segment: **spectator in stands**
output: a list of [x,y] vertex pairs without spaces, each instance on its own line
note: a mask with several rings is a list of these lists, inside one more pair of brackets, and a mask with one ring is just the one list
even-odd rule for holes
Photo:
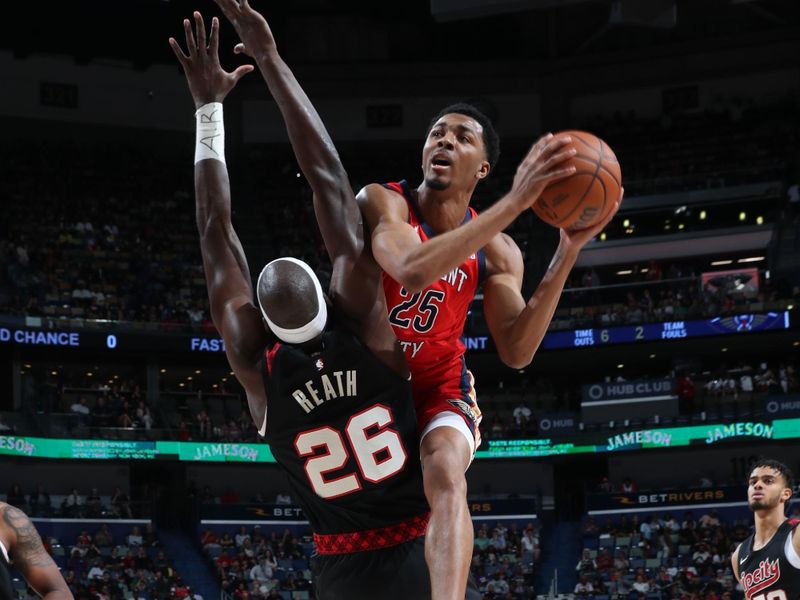
[[113,508],[119,518],[125,518],[130,519],[132,516],[130,505],[129,497],[120,487],[116,487],[110,501]]
[[582,532],[585,537],[593,537],[599,535],[599,528],[594,521],[593,516],[588,516],[584,522]]
[[650,584],[645,575],[641,573],[637,575],[635,580],[632,586],[633,590],[641,594],[645,594],[649,593],[651,588]]
[[593,573],[596,569],[596,565],[595,560],[591,557],[591,552],[588,548],[584,549],[580,559],[576,566],[576,570],[580,573]]
[[479,529],[475,538],[474,543],[475,547],[477,547],[479,551],[484,551],[489,546],[490,542],[488,535],[488,530],[486,524],[482,523]]
[[599,553],[595,561],[595,565],[597,570],[601,572],[605,572],[612,568],[613,564],[613,560],[609,551],[607,548],[602,548]]
[[250,540],[250,534],[246,530],[246,526],[240,526],[239,532],[234,536],[236,546],[241,547],[245,542]]
[[143,542],[143,537],[142,537],[140,528],[137,526],[133,526],[131,533],[127,536],[126,540],[128,547],[135,546],[141,546]]
[[622,550],[618,550],[614,559],[614,569],[620,571],[627,571],[630,565],[626,553]]
[[90,493],[86,498],[86,516],[89,518],[96,518],[102,515],[103,510],[102,501],[98,493],[97,488],[92,488]]
[[52,510],[52,506],[50,494],[47,492],[42,484],[38,484],[36,490],[30,494],[28,503],[31,513],[35,516],[49,516]]
[[81,516],[83,509],[83,499],[78,492],[77,488],[73,488],[71,492],[65,498],[62,503],[62,510],[66,516],[75,518]]
[[220,547],[218,538],[216,534],[211,529],[207,529],[204,533],[201,538],[201,544],[204,550],[208,551],[210,547],[211,548],[216,548]]
[[113,546],[113,536],[111,532],[107,523],[103,523],[100,528],[96,533],[94,537],[94,542],[97,547],[102,548],[107,548]]
[[293,501],[292,500],[291,496],[288,492],[284,490],[285,491],[281,491],[276,495],[275,502],[276,505],[291,505]]
[[621,491],[626,493],[637,492],[638,490],[638,486],[630,477],[626,477],[623,481],[621,487]]
[[720,521],[716,510],[711,510],[709,513],[702,515],[700,519],[698,524],[701,529],[716,528],[720,526]]
[[640,526],[640,532],[643,538],[649,542],[651,542],[654,540],[654,536],[657,530],[657,526],[654,522],[653,515],[648,515],[645,520]]
[[202,440],[207,440],[211,439],[212,431],[212,426],[210,418],[205,409],[202,409],[196,416],[198,432],[198,438]]
[[493,530],[492,537],[490,538],[489,545],[493,547],[497,551],[502,553],[506,548],[506,544],[505,531],[498,527]]
[[77,402],[73,403],[70,408],[70,411],[75,414],[78,415],[79,419],[82,424],[88,424],[90,421],[91,408],[88,405],[87,398],[84,396],[80,396]]
[[709,551],[708,545],[703,542],[697,543],[696,549],[692,556],[692,561],[698,572],[698,574],[711,564],[712,560],[712,556]]
[[577,596],[582,597],[588,597],[588,595],[594,592],[594,588],[592,584],[585,575],[581,575],[578,582],[575,584],[574,592]]

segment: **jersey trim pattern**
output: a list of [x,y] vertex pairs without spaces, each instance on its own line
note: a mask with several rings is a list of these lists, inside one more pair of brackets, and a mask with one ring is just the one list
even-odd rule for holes
[[386,527],[364,531],[324,535],[315,533],[313,537],[316,553],[321,555],[344,554],[378,550],[395,546],[425,535],[431,513],[425,513]]

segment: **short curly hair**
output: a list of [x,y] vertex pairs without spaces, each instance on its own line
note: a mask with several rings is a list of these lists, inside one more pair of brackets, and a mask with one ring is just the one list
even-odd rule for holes
[[494,168],[500,156],[500,144],[499,137],[490,119],[474,105],[462,102],[449,105],[441,110],[430,122],[427,131],[429,133],[437,121],[443,116],[449,114],[460,114],[472,118],[482,126],[483,134],[482,136],[487,159],[490,164],[490,169]]

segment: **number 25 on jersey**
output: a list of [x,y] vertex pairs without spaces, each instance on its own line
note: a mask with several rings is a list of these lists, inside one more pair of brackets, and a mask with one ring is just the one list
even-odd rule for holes
[[[388,407],[378,404],[350,417],[344,432],[347,442],[341,432],[327,425],[297,434],[294,445],[299,457],[310,457],[305,461],[304,469],[311,485],[317,495],[325,499],[333,499],[362,490],[362,481],[378,483],[400,472],[406,463],[407,455],[398,432],[388,426],[393,423],[393,415]],[[355,457],[359,472],[334,474],[344,467],[350,455]],[[377,427],[377,431],[368,436],[366,431]]]

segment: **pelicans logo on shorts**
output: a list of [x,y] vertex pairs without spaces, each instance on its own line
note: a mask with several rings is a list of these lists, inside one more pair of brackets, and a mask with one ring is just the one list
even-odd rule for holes
[[471,421],[477,425],[480,421],[478,412],[476,411],[474,407],[469,405],[466,401],[457,399],[449,399],[448,402],[465,414]]

